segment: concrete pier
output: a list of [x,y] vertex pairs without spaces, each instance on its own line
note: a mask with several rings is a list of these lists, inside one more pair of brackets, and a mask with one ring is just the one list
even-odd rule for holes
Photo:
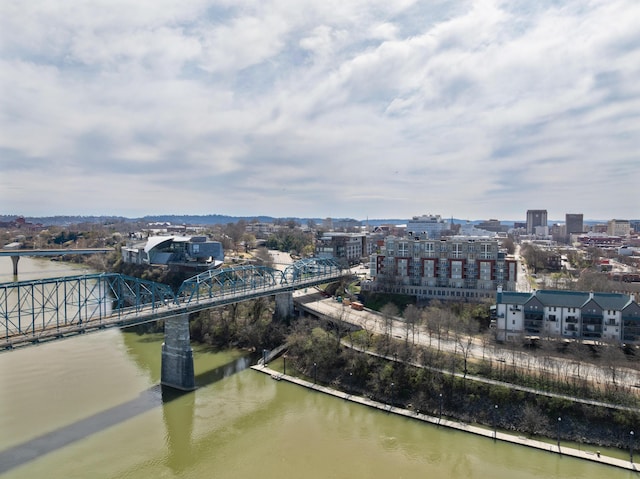
[[11,256],[11,258],[13,266],[13,276],[16,277],[18,276],[18,264],[20,257],[21,256]]
[[193,356],[193,352],[190,345],[189,322],[189,316],[187,312],[178,316],[165,319],[165,338],[162,347],[161,376],[161,385],[184,391],[190,391],[196,389],[195,382]]
[[285,319],[293,316],[294,312],[293,294],[290,290],[285,292],[275,294],[275,314],[277,318],[281,319]]

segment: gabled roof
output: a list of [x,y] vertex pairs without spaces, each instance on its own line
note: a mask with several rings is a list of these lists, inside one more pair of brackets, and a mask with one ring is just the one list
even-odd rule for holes
[[588,301],[590,296],[587,292],[566,291],[558,290],[539,290],[534,293],[546,307],[552,306],[563,307],[574,307],[576,308],[580,307]]
[[523,305],[530,299],[532,295],[531,293],[513,292],[502,292],[502,304]]
[[532,293],[503,292],[501,303],[504,304],[523,305],[535,298],[545,307],[567,307],[580,308],[592,300],[602,309],[620,311],[633,301],[629,295],[617,293],[595,293],[559,290],[538,290]]
[[594,299],[603,309],[614,310],[618,311],[623,309],[629,303],[630,297],[629,295],[616,293],[594,293]]

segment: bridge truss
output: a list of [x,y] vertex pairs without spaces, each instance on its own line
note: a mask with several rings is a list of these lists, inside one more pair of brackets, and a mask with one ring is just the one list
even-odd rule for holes
[[176,294],[167,285],[118,274],[106,273],[0,284],[0,349],[10,349],[14,346],[54,339],[81,332],[109,327],[139,324],[186,312],[190,312],[335,281],[351,273],[332,259],[311,258],[298,261],[289,266],[283,271],[263,266],[242,266],[206,271],[184,281]]
[[166,285],[118,274],[94,274],[40,280],[0,284],[0,334],[5,340],[37,342],[89,328],[101,328],[124,315],[144,311],[153,311],[170,301],[174,301],[175,297],[170,287]]

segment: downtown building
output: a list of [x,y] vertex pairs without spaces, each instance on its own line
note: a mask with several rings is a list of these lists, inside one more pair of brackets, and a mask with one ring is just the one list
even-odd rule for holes
[[419,300],[430,299],[479,301],[485,299],[494,300],[498,285],[509,291],[515,290],[517,278],[517,261],[500,250],[498,240],[494,238],[482,237],[454,236],[438,240],[430,239],[426,235],[399,238],[392,236],[386,237],[380,253],[370,255],[370,273],[372,280],[362,285],[364,291],[404,294],[414,296]]
[[538,234],[537,231],[540,231],[541,227],[543,231],[548,225],[547,210],[527,210],[526,217],[526,234],[531,235]]
[[327,232],[316,240],[315,253],[316,257],[325,259],[332,258],[341,261],[349,265],[357,264],[362,261],[368,246],[367,237],[364,233],[353,233]]

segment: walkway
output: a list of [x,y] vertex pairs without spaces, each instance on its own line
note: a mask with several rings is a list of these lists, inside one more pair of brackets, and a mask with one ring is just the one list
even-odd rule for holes
[[[474,375],[455,372],[454,374],[449,370],[434,367],[415,362],[408,361],[403,363],[413,367],[425,369],[442,374],[449,375],[462,379],[497,386],[501,386],[510,389],[546,397],[561,399],[577,403],[600,407],[626,411],[640,413],[640,408],[616,404],[607,402],[588,399],[557,393],[542,390]],[[384,359],[389,361],[402,362],[394,357],[378,353],[358,346],[352,345],[345,339],[340,342],[343,346],[368,355]]]
[[283,374],[262,365],[255,365],[252,369],[270,375],[273,379],[285,381],[359,404],[404,417],[458,430],[501,441],[533,448],[611,466],[634,471],[640,470],[635,463],[629,461],[602,455],[598,452],[580,450],[540,441],[472,425],[431,416],[414,411],[395,407],[366,398],[350,394],[310,382],[303,379]]
[[[536,356],[506,346],[483,344],[481,340],[476,340],[470,347],[469,358],[494,361],[525,371],[533,370],[569,379],[577,378],[581,380],[587,379],[599,387],[607,383],[614,386],[622,384],[629,388],[634,388],[640,385],[640,371],[622,367],[617,370],[617,384],[612,383],[610,372],[606,367],[584,362],[572,361],[552,356]],[[294,299],[296,306],[311,313],[357,325],[370,332],[378,334],[388,334],[381,314],[367,308],[363,311],[355,311],[329,298],[325,298],[318,294],[304,294],[300,291],[296,293]],[[460,347],[454,340],[430,336],[424,326],[416,326],[415,331],[415,340],[411,339],[412,335],[409,331],[409,340],[415,344],[436,348],[449,352],[459,352]],[[399,318],[395,318],[392,323],[392,336],[397,339],[404,339],[407,335],[407,324]],[[576,369],[580,374],[576,376]]]

